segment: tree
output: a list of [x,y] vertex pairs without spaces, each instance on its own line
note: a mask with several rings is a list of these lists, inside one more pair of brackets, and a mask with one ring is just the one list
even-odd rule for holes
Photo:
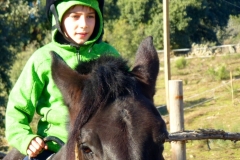
[[[14,4],[11,4],[9,0],[6,1],[0,1],[1,5],[0,10],[1,14],[0,15],[0,34],[1,32],[0,41],[0,48],[1,52],[0,61],[0,73],[1,89],[0,87],[1,95],[0,104],[3,105],[4,103],[4,99],[2,96],[8,92],[11,86],[10,78],[9,76],[9,72],[8,72],[11,68],[11,64],[12,64],[16,53],[18,49],[18,47],[23,46],[19,43],[18,39],[20,35],[19,35],[17,30],[22,24],[20,23],[24,22],[26,16],[25,14],[28,10],[28,8],[24,11],[27,11],[22,13],[21,12],[19,13],[21,7],[22,7],[22,11],[23,7],[27,7],[23,4],[22,4],[18,6]],[[19,7],[19,10],[15,10],[11,11],[12,6],[13,7]],[[16,19],[21,19],[21,21],[19,20]],[[15,16],[18,15],[19,14],[19,16]]]
[[[154,44],[158,50],[163,48],[163,24],[162,5],[162,1],[158,0],[154,1],[134,0],[106,0],[105,13],[105,31],[104,40],[109,42],[121,52],[123,56],[129,57],[133,57],[136,49],[141,40],[148,35],[152,35],[154,38]],[[230,15],[240,15],[240,9],[236,6],[240,6],[240,0],[234,0],[229,1],[221,0],[217,1],[207,0],[191,0],[187,1],[171,0],[169,8],[170,13],[170,43],[172,49],[190,47],[192,43],[200,43],[211,42],[217,44],[219,43],[218,34],[221,30],[223,32],[227,26]]]
[[12,86],[10,78],[10,72],[12,68],[12,65],[16,59],[16,55],[20,52],[24,50],[26,45],[39,37],[33,34],[35,30],[39,25],[40,20],[38,15],[39,11],[37,7],[30,7],[27,1],[19,0],[7,0],[5,1],[0,1],[0,40],[0,48],[1,52],[0,61],[0,80],[1,84],[0,89],[0,106],[4,105],[6,102],[7,95]]
[[228,1],[222,0],[215,1],[209,0],[195,0],[185,1],[180,3],[176,0],[170,0],[170,9],[171,31],[171,43],[173,48],[186,47],[191,47],[191,43],[198,43],[213,42],[217,44],[220,43],[216,34],[220,31],[224,31],[227,26],[230,15],[239,15],[240,13],[236,6],[240,6],[240,1],[236,0],[232,0],[229,7]]
[[[162,33],[162,16],[160,19],[158,14],[161,14],[161,8],[162,4],[159,0],[155,1],[135,0],[106,0],[106,5],[104,13],[112,13],[111,16],[106,16],[110,19],[105,19],[105,29],[104,40],[110,42],[123,56],[133,60],[133,56],[135,53],[139,44],[145,37],[150,35],[154,37],[154,43],[161,43],[155,46],[162,46],[162,35],[157,33]],[[110,12],[114,8],[116,11],[116,15],[115,12]],[[151,29],[152,24],[154,24],[154,29]],[[156,34],[150,33],[154,30]]]

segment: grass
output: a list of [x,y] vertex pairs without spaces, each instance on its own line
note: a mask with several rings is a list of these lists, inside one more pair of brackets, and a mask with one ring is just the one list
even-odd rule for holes
[[[174,64],[176,60],[171,60],[171,80],[183,80],[184,110],[184,120],[185,130],[212,129],[219,129],[228,132],[236,132],[240,133],[240,128],[239,126],[240,118],[239,114],[240,110],[240,74],[239,70],[240,54],[235,54],[233,55],[219,56],[204,58],[187,58],[187,65],[183,68],[179,69]],[[234,160],[240,159],[240,142],[233,143],[235,142],[220,140],[209,140],[210,151],[207,144],[207,140],[203,140],[197,141],[195,140],[186,142],[186,159],[203,160],[227,160],[225,159]],[[157,106],[166,104],[164,81],[164,74],[162,70],[161,71],[157,81],[157,87],[154,99]],[[208,74],[209,68],[216,68],[216,72],[224,73],[224,78],[213,78],[211,74]],[[170,143],[165,143],[165,147],[164,156],[166,160],[171,160],[171,147]],[[168,115],[162,115],[167,124],[169,131],[169,119]],[[233,78],[233,88],[231,88],[230,78],[230,71],[232,72]],[[217,70],[217,68],[221,67],[223,63],[225,68]],[[232,98],[232,91],[233,90],[234,95]],[[214,75],[218,77],[218,74]]]

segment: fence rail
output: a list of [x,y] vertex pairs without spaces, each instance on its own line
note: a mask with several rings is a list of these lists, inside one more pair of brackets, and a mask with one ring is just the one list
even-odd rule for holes
[[[207,48],[209,49],[223,48],[228,47],[234,47],[238,45],[239,44],[230,44],[226,45],[222,45],[209,47]],[[183,48],[181,49],[173,49],[170,51],[177,52],[188,52],[192,50],[193,48]],[[206,47],[201,47],[197,48],[194,48],[196,50],[202,50],[206,49]],[[158,53],[164,53],[164,50],[157,50]]]
[[[171,53],[175,56],[180,56],[178,55],[187,56],[191,55],[196,56],[207,56],[219,54],[226,53],[236,53],[240,52],[240,44],[231,44],[225,45],[213,46],[203,45],[199,45],[195,44],[197,45],[192,45],[192,48],[173,49],[172,48]],[[164,50],[157,50],[158,53],[164,53]]]
[[167,141],[165,142],[180,141],[196,140],[211,139],[215,139],[230,140],[235,142],[240,141],[240,133],[232,133],[226,132],[222,130],[208,129],[199,129],[195,131],[186,131],[171,133],[169,134],[169,138],[165,140]]

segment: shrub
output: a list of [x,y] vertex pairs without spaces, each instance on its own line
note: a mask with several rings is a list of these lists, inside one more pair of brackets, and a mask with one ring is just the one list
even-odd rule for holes
[[175,64],[176,68],[180,69],[184,69],[187,65],[187,62],[185,58],[183,57],[178,58],[175,62]]
[[220,80],[224,80],[229,79],[229,70],[228,72],[225,65],[223,65],[219,66],[220,67],[214,69],[213,67],[208,69],[207,72],[213,79],[220,81]]

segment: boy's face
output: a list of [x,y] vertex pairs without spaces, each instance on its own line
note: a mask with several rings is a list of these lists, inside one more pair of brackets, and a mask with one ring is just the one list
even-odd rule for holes
[[89,7],[78,5],[71,7],[64,15],[62,21],[62,28],[65,35],[70,38],[78,44],[82,44],[86,42],[90,37],[92,34],[93,33],[96,21],[96,15],[95,10]]

